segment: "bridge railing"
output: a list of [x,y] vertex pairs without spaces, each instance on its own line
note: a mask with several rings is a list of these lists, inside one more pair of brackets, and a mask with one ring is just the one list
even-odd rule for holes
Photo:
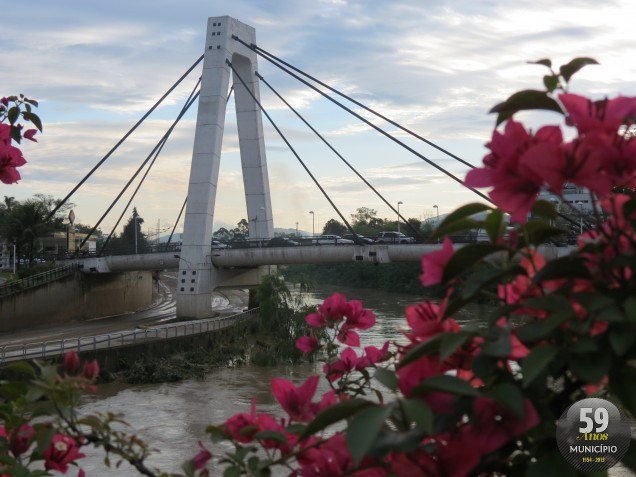
[[0,286],[0,299],[6,296],[56,280],[67,276],[73,273],[78,267],[76,264],[72,264],[59,267],[15,281],[4,283]]
[[259,316],[259,308],[255,308],[245,312],[222,317],[159,325],[92,336],[85,336],[38,342],[0,346],[0,364],[21,360],[52,358],[62,356],[68,351],[82,352],[109,349],[150,341],[161,340],[207,333],[223,329],[245,320],[251,319]]

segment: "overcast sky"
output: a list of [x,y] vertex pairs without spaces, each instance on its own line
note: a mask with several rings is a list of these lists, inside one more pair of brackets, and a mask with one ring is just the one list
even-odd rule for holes
[[[636,63],[633,52],[635,8],[631,1],[478,0],[462,1],[394,0],[186,0],[32,1],[22,2],[0,0],[4,19],[0,35],[0,63],[2,67],[2,96],[22,93],[39,101],[44,130],[37,144],[24,144],[23,151],[29,163],[20,169],[23,178],[18,185],[3,185],[3,194],[22,200],[41,192],[62,199],[203,52],[208,17],[228,15],[255,27],[259,46],[363,102],[475,165],[480,163],[495,120],[487,110],[521,88],[540,88],[544,68],[526,62],[550,57],[558,65],[578,56],[594,56],[602,65],[586,67],[572,82],[571,92],[595,96],[636,95]],[[343,112],[260,58],[258,71],[297,109],[392,203],[403,202],[400,210],[406,217],[426,218],[435,214],[434,204],[442,214],[478,198],[419,159]],[[72,198],[77,222],[94,225],[163,134],[197,79],[200,67]],[[360,206],[377,209],[380,217],[393,217],[393,213],[289,112],[261,85],[262,102],[347,218]],[[196,112],[194,106],[178,127],[133,202],[145,220],[144,231],[173,225],[186,194]],[[275,226],[312,231],[311,210],[315,211],[316,230],[336,214],[264,118]],[[214,228],[247,218],[232,102],[228,109]],[[424,144],[396,133],[417,151],[463,178],[467,168]],[[124,205],[115,206],[100,228],[109,233]],[[545,119],[560,121],[556,114]]]

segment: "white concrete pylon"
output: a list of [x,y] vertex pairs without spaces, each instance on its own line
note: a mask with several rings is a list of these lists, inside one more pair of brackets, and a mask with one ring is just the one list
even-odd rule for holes
[[[201,318],[211,315],[211,293],[218,285],[220,272],[211,263],[211,240],[226,110],[226,100],[229,90],[231,71],[227,61],[231,63],[256,98],[260,101],[259,85],[255,73],[257,69],[257,57],[255,52],[233,39],[233,34],[249,44],[256,43],[255,32],[253,28],[227,16],[209,18],[207,30],[201,87],[188,192],[177,284],[177,316],[182,317]],[[250,236],[263,239],[273,237],[273,221],[261,113],[260,109],[241,81],[235,77],[233,83],[241,159],[245,191]]]

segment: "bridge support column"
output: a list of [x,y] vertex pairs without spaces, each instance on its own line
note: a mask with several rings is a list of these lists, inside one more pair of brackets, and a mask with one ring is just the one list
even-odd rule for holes
[[[178,317],[199,318],[211,316],[211,293],[219,284],[219,274],[211,262],[211,240],[226,110],[226,100],[229,90],[231,70],[226,61],[231,63],[254,95],[260,101],[258,81],[254,74],[257,69],[256,53],[233,39],[234,34],[247,43],[256,43],[255,32],[253,28],[229,17],[209,17],[193,153],[177,286],[177,313]],[[235,78],[233,83],[250,237],[269,238],[273,236],[273,225],[270,194],[260,109],[239,79]]]

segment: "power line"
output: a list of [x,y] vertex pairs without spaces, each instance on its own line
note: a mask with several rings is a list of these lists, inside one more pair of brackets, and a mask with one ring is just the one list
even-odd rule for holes
[[46,218],[45,222],[49,220],[87,180],[112,154],[162,102],[190,73],[203,59],[205,55],[201,55],[195,62],[164,94],[138,121],[113,147],[85,176],[56,206],[49,214]]
[[383,197],[381,193],[374,188],[356,169],[353,165],[348,162],[312,125],[294,108],[265,80],[263,76],[256,72],[256,75],[280,100],[284,102],[286,106],[298,116],[323,142],[325,144],[376,194],[392,211],[398,215],[398,218],[403,220],[405,224],[409,227],[416,237],[419,237],[420,233]]
[[[111,231],[107,239],[100,250],[99,255],[103,252],[132,201],[136,195],[159,155],[172,132],[180,120],[199,96],[199,92],[194,93],[194,89],[190,96],[184,105],[178,116],[173,123],[140,166],[104,213],[96,224],[80,245],[80,249],[88,239],[100,225],[103,220],[111,210],[143,168],[154,154],[154,157],[130,198],[115,225]],[[199,86],[200,78],[195,87],[195,89]]]
[[[297,75],[276,61],[261,53],[262,57],[269,61],[280,69],[304,84],[324,97],[377,131],[383,135],[426,162],[450,178],[454,180],[464,187],[467,188],[483,199],[491,203],[493,202],[488,196],[473,188],[465,185],[463,181],[459,178],[412,148],[360,115]],[[233,38],[254,50],[255,47],[247,44],[235,36]]]
[[262,111],[283,140],[322,193],[346,225],[349,231],[353,234],[357,241],[359,240],[355,232],[326,192],[289,142],[285,136],[252,92],[247,86],[245,82],[235,69],[230,61],[226,59],[226,62],[232,70],[234,75],[239,79],[243,86]]

